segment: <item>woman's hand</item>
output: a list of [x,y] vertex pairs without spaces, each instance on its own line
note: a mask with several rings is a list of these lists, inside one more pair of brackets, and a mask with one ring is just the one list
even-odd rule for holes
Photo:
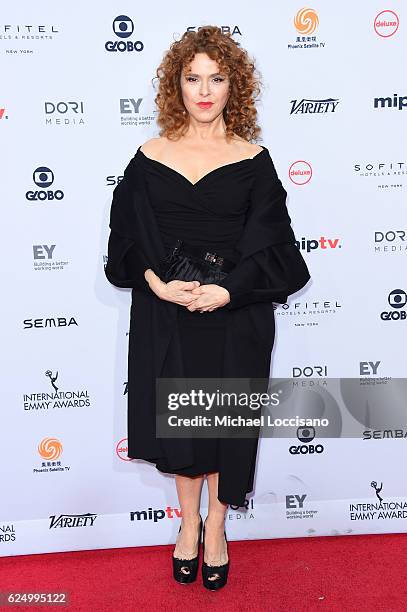
[[191,290],[191,294],[198,297],[191,304],[186,307],[191,311],[200,310],[201,312],[212,311],[223,306],[230,302],[230,294],[228,290],[216,284],[204,284]]
[[192,290],[199,287],[199,281],[189,281],[173,280],[167,283],[163,282],[151,269],[147,269],[144,274],[147,281],[152,291],[161,299],[175,303],[180,305],[187,306],[194,303],[198,296],[192,294]]

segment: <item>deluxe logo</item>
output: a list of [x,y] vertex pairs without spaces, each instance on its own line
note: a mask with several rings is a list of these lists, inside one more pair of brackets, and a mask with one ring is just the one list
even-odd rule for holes
[[290,101],[292,105],[291,108],[290,115],[295,114],[325,114],[329,112],[334,113],[339,103],[339,99],[334,99],[330,98],[326,99],[304,99],[299,100],[292,100]]
[[313,377],[311,378],[318,377],[328,377],[327,365],[323,366],[313,365],[315,366],[306,366],[301,368],[296,366],[292,368],[292,374],[293,378],[300,377]]
[[388,296],[388,302],[391,307],[396,310],[390,311],[385,311],[381,312],[380,316],[381,320],[388,320],[397,321],[401,320],[405,321],[407,317],[406,311],[401,309],[405,307],[407,303],[407,296],[406,292],[401,289],[397,289],[390,292]]
[[390,10],[382,10],[374,19],[374,29],[377,35],[385,38],[393,36],[397,32],[399,25],[399,17],[394,11]]
[[298,427],[296,433],[298,440],[303,443],[299,445],[292,445],[289,449],[289,453],[293,455],[302,455],[306,454],[310,455],[315,454],[321,454],[324,450],[323,445],[319,444],[314,445],[309,443],[314,439],[315,435],[315,427]]
[[376,109],[380,107],[382,109],[386,107],[389,108],[395,108],[401,110],[407,107],[407,96],[400,96],[394,92],[393,97],[374,97],[374,108]]
[[83,101],[57,101],[59,102],[44,101],[45,119],[45,125],[84,125],[84,105]]
[[309,239],[302,237],[300,241],[298,240],[295,241],[296,246],[301,250],[305,251],[308,253],[312,251],[317,249],[321,249],[325,250],[327,249],[332,250],[341,248],[341,244],[339,242],[339,238],[332,239],[321,236],[319,239]]
[[105,50],[111,52],[131,52],[135,51],[139,52],[144,49],[144,45],[141,40],[134,41],[124,40],[129,38],[134,32],[134,24],[130,17],[124,15],[120,15],[114,19],[112,26],[114,34],[120,39],[118,40],[105,42]]
[[297,185],[301,186],[307,184],[311,180],[312,176],[312,170],[311,165],[307,162],[303,160],[299,160],[292,163],[289,169],[289,177],[292,182]]
[[313,35],[319,25],[319,18],[317,13],[314,9],[306,7],[299,10],[293,20],[294,26],[300,36],[297,36],[295,42],[287,44],[289,49],[298,49],[321,48],[325,48],[325,42],[317,42],[317,37]]
[[4,108],[0,108],[0,120],[4,119],[6,120],[8,119],[8,115],[4,114],[6,113],[6,109],[3,107]]
[[116,445],[116,454],[121,460],[126,461],[131,461],[131,458],[127,456],[128,450],[128,438],[122,438]]
[[54,327],[68,327],[72,325],[78,326],[78,324],[74,317],[71,316],[68,320],[66,317],[47,318],[25,319],[23,329],[41,328]]
[[88,527],[92,527],[98,515],[95,513],[77,514],[62,514],[58,516],[54,515],[50,515],[51,522],[49,528],[65,528]]
[[34,201],[52,201],[56,200],[61,201],[64,197],[64,193],[60,190],[52,190],[46,189],[54,183],[54,175],[51,169],[47,167],[37,167],[33,173],[33,181],[39,189],[37,190],[28,190],[26,193],[26,199],[31,202]]

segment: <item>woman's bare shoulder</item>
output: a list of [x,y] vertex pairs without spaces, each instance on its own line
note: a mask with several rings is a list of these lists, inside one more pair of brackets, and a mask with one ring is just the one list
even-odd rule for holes
[[254,143],[253,144],[249,142],[240,136],[234,135],[234,144],[239,150],[242,155],[246,155],[248,157],[252,157],[263,150],[264,147]]
[[159,156],[160,152],[165,144],[167,139],[163,137],[155,137],[148,140],[142,144],[140,148],[143,153],[150,157],[155,157]]

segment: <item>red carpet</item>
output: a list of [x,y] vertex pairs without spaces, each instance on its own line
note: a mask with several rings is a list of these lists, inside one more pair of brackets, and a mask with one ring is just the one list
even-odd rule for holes
[[[0,558],[0,591],[16,590],[41,592],[48,591],[69,591],[71,606],[58,608],[63,610],[101,612],[114,610],[164,612],[195,612],[208,608],[224,612],[255,611],[280,612],[290,610],[297,612],[320,610],[347,612],[392,612],[406,610],[407,592],[406,580],[407,568],[406,534],[360,535],[229,542],[229,552],[231,563],[228,585],[219,592],[208,592],[202,585],[199,573],[197,582],[192,585],[180,585],[173,581],[171,571],[171,546],[148,547],[30,555]],[[7,610],[56,610],[56,606],[10,606]]]

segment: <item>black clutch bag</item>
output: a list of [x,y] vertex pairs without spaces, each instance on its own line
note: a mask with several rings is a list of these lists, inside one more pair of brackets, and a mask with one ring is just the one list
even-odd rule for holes
[[189,281],[198,280],[201,284],[218,283],[225,278],[230,271],[235,267],[235,263],[220,256],[215,253],[191,245],[187,245],[184,241],[178,239],[173,247],[169,251],[164,259],[161,263],[161,280],[168,282],[172,280],[178,280]]

